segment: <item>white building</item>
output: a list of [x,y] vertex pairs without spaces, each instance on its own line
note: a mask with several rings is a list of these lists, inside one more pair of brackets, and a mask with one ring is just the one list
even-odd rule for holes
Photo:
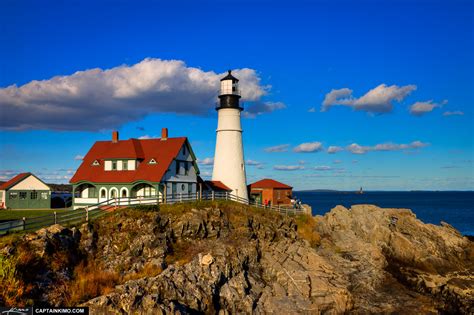
[[221,182],[231,189],[233,194],[245,200],[248,200],[243,145],[242,138],[241,115],[242,108],[239,103],[240,93],[238,86],[238,79],[232,76],[230,69],[228,75],[221,79],[220,93],[219,94],[220,104],[216,109],[218,112],[218,123],[216,139],[216,144],[212,180]]

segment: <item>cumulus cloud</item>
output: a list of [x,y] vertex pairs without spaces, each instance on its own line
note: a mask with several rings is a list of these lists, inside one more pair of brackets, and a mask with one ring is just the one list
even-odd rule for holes
[[248,118],[255,118],[259,115],[265,114],[266,113],[270,113],[276,110],[282,109],[286,108],[285,104],[281,102],[255,102],[249,106],[243,113],[243,117]]
[[443,113],[443,116],[460,116],[464,115],[464,112],[457,110],[459,111],[447,111]]
[[398,144],[389,142],[389,143],[378,144],[374,146],[362,146],[356,143],[354,143],[346,147],[348,151],[354,154],[364,154],[370,151],[391,151],[408,150],[419,149],[427,146],[430,144],[419,141],[414,141],[408,144]]
[[[0,89],[0,117],[2,121],[1,129],[12,130],[45,129],[60,130],[88,130],[93,131],[114,128],[130,121],[138,120],[149,114],[156,113],[171,113],[203,115],[214,107],[220,80],[224,74],[188,67],[183,61],[148,58],[134,65],[123,65],[104,70],[99,68],[80,71],[70,75],[58,76],[42,81],[33,81],[21,86],[13,85]],[[242,68],[233,72],[239,79],[243,100],[248,102],[259,101],[261,97],[267,93],[270,87],[262,85],[255,69]],[[270,108],[282,107],[274,104]]]
[[433,111],[434,108],[441,107],[442,105],[437,103],[433,103],[433,99],[428,101],[421,102],[417,102],[410,106],[410,114],[414,115],[415,116],[421,116],[432,111]]
[[213,165],[214,161],[214,158],[212,157],[207,157],[202,160],[198,159],[197,162],[200,165]]
[[303,170],[304,168],[304,166],[302,165],[276,165],[272,168],[275,170],[282,171],[290,171]]
[[320,151],[323,149],[322,144],[321,142],[310,142],[308,143],[303,143],[297,146],[293,149],[294,152],[303,153],[319,152]]
[[74,158],[74,160],[83,160],[84,158],[84,156],[82,155],[76,155]]
[[328,150],[327,148],[327,153],[331,154],[335,154],[336,153],[344,150],[344,148],[337,146],[329,146]]
[[267,152],[273,153],[274,152],[284,152],[288,151],[289,145],[290,144],[281,144],[283,145],[279,145],[265,148],[264,151]]
[[352,90],[348,88],[334,89],[327,93],[321,107],[321,111],[324,112],[330,109],[330,107],[338,105],[351,107],[355,110],[376,114],[381,114],[391,112],[393,109],[393,102],[395,101],[400,102],[413,91],[417,89],[415,85],[398,86],[396,85],[387,86],[386,84],[380,84],[380,85],[369,91],[364,95],[359,98],[354,98]]

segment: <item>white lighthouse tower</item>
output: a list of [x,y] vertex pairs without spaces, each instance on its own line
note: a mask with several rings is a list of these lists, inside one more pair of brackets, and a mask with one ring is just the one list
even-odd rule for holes
[[232,194],[248,201],[248,197],[246,179],[242,137],[241,118],[241,111],[244,109],[239,105],[240,93],[238,86],[238,79],[232,76],[230,69],[227,75],[221,79],[221,83],[219,96],[220,102],[216,109],[218,112],[218,123],[212,180],[220,181],[233,190]]

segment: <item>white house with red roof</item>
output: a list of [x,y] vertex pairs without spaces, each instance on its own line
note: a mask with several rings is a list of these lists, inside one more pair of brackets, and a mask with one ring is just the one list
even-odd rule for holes
[[186,137],[169,138],[167,128],[162,128],[162,138],[146,139],[137,139],[119,140],[119,135],[117,131],[113,132],[111,141],[97,141],[85,156],[82,163],[70,181],[73,186],[73,207],[78,208],[115,198],[136,197],[156,197],[161,199],[173,197],[175,198],[181,195],[197,193],[197,181],[199,170],[191,145]]

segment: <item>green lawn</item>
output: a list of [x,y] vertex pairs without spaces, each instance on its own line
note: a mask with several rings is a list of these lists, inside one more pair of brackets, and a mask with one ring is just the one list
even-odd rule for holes
[[24,217],[28,218],[31,217],[37,216],[41,216],[54,213],[55,211],[58,213],[63,213],[71,210],[65,209],[29,209],[25,210],[21,209],[17,209],[19,210],[0,210],[0,220],[20,219]]

